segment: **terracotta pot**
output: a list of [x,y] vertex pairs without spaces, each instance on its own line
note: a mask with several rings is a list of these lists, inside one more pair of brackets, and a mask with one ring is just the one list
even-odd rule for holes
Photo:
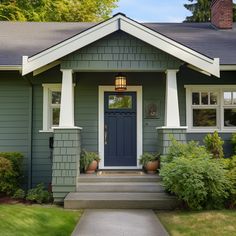
[[151,161],[147,162],[147,165],[146,163],[145,168],[148,174],[155,174],[159,166],[159,161],[157,160],[155,161]]
[[97,168],[98,164],[99,163],[95,160],[93,161],[92,162],[88,167],[86,171],[86,174],[91,174],[95,173],[95,172]]

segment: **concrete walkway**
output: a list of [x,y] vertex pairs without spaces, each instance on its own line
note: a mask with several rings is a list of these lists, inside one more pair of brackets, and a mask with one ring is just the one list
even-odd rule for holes
[[110,209],[102,210],[104,209],[94,210],[85,210],[85,211],[80,221],[77,225],[71,236],[167,236],[169,235],[160,222],[152,210],[114,210]]

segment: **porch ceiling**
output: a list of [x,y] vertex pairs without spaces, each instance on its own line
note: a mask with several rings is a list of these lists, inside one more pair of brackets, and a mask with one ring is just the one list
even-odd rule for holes
[[219,77],[220,68],[219,67],[219,59],[217,58],[212,59],[176,42],[173,40],[150,29],[128,18],[122,14],[118,14],[108,20],[96,25],[89,29],[79,34],[31,57],[23,56],[22,74],[25,75],[57,60],[100,39],[108,35],[120,30],[125,32],[147,43],[152,46],[165,52],[187,63],[192,65],[200,70],[204,71],[215,76]]

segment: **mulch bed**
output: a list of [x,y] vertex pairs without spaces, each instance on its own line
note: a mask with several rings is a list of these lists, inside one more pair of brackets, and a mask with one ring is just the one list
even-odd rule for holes
[[0,195],[0,204],[15,204],[22,203],[27,205],[31,205],[31,202],[23,199],[14,199],[8,196],[2,195]]

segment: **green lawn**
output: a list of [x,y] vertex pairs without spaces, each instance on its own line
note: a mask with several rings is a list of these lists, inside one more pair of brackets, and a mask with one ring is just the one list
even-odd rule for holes
[[0,235],[3,236],[67,236],[71,235],[74,228],[82,214],[82,210],[78,211],[66,210],[60,207],[47,205],[28,205],[18,204],[14,205],[2,204],[0,207]]
[[197,212],[189,211],[191,212],[185,211],[161,212],[157,212],[157,215],[171,236],[177,236],[220,236],[231,236],[236,235],[236,210],[219,210],[217,211],[201,211]]

